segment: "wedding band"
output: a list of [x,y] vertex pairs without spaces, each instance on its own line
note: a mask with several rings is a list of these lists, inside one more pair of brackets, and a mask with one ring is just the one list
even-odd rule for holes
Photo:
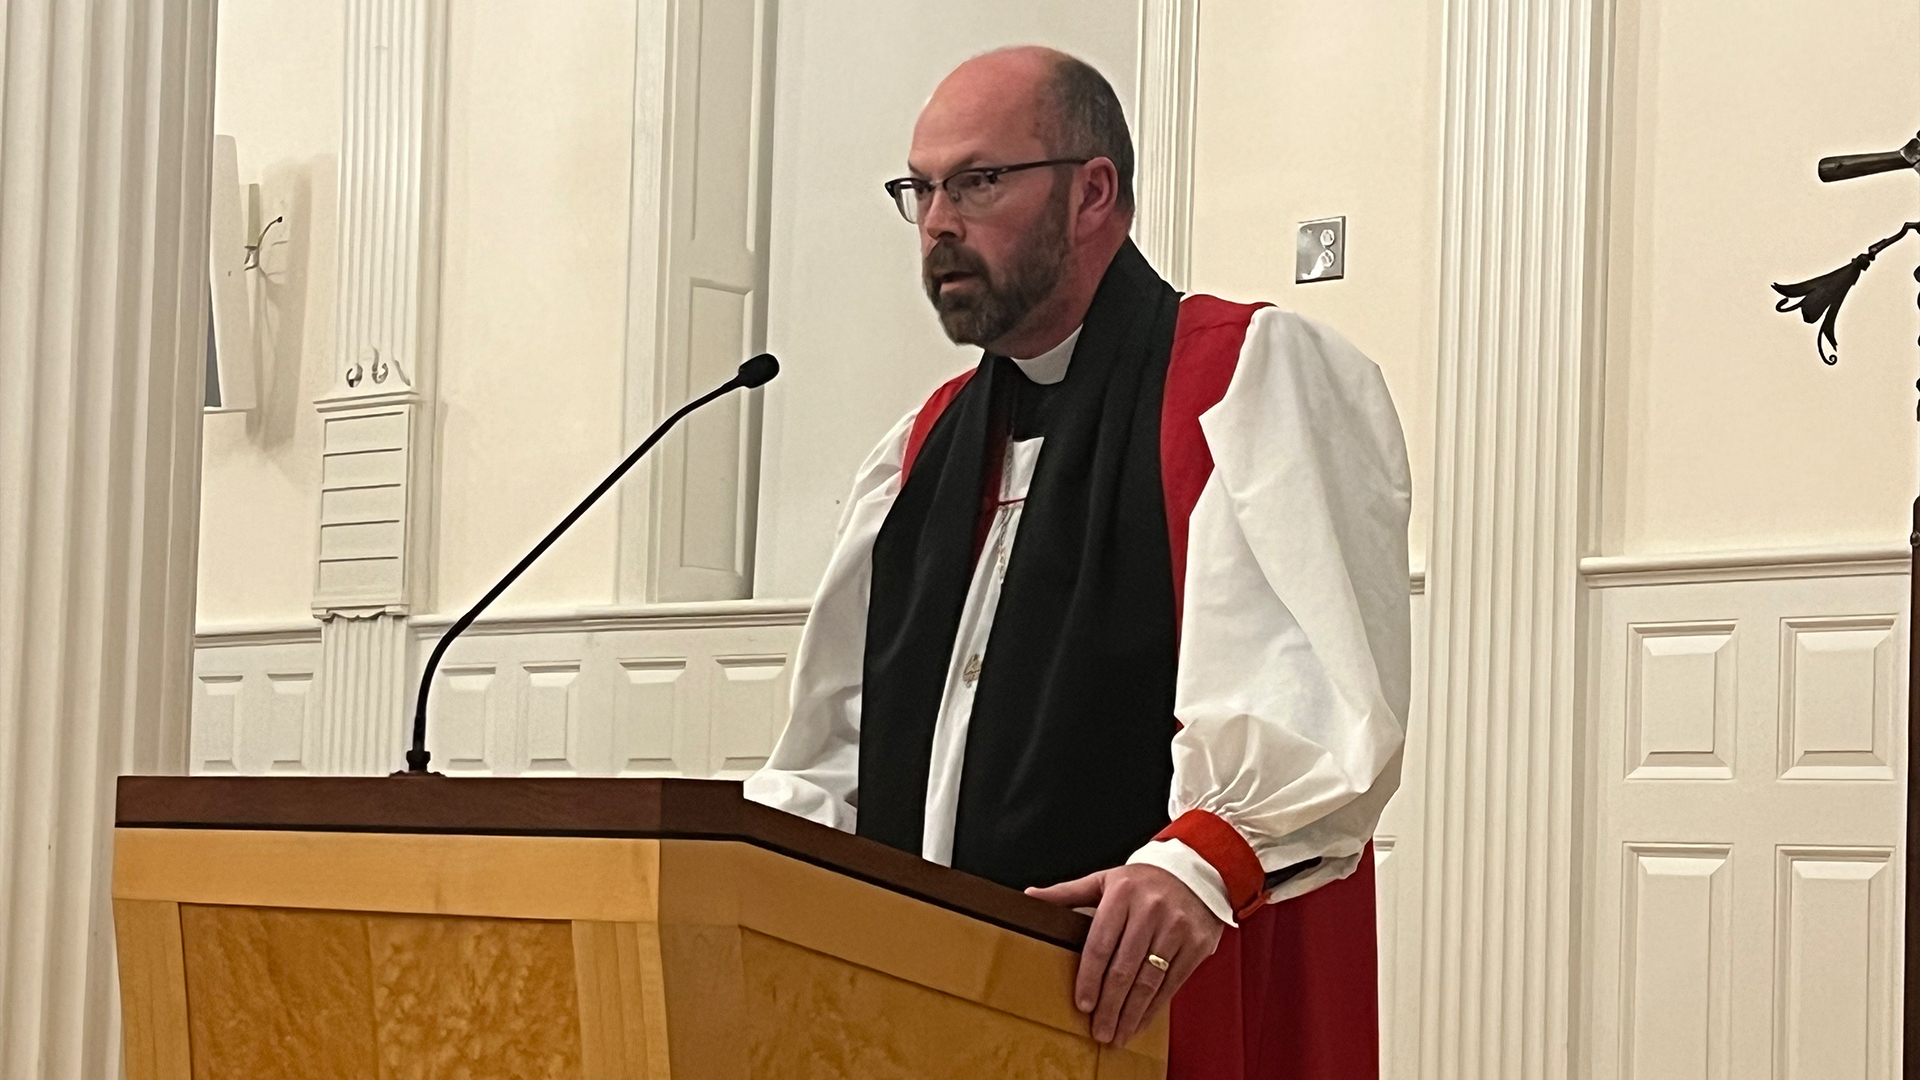
[[1145,958],[1147,962],[1162,972],[1167,972],[1170,966],[1167,960],[1155,954],[1149,953]]

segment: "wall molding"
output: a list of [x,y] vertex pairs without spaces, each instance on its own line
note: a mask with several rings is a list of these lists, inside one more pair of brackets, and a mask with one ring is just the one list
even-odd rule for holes
[[[461,637],[535,633],[568,633],[588,631],[621,631],[730,629],[804,625],[811,601],[742,600],[644,605],[616,605],[518,612],[480,618]],[[412,623],[417,638],[436,638],[454,623],[456,615],[440,614],[415,618]]]
[[1134,239],[1151,264],[1177,289],[1187,289],[1190,270],[1194,142],[1198,62],[1198,0],[1141,0],[1134,116],[1136,148]]
[[[676,0],[637,0],[628,209],[627,297],[623,346],[623,384],[622,443],[636,446],[660,420],[656,376],[662,345],[665,263],[663,246],[667,231],[666,179],[672,167],[671,120]],[[642,604],[647,597],[655,483],[651,466],[630,473],[612,495],[618,502],[616,593],[621,603]]]
[[1904,575],[1910,572],[1912,551],[1905,543],[1829,545],[1766,549],[1599,556],[1580,559],[1580,573],[1589,589],[1694,583],[1714,583],[1857,576]]
[[321,623],[311,620],[300,621],[212,624],[203,624],[195,631],[194,642],[196,649],[319,643],[322,632]]

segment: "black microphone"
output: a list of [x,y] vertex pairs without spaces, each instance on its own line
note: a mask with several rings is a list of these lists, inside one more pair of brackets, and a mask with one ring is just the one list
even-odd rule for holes
[[1920,168],[1920,134],[1899,149],[1887,152],[1831,156],[1823,158],[1818,162],[1818,177],[1823,182],[1834,182],[1909,168]]
[[636,463],[684,417],[735,389],[752,389],[768,383],[779,373],[779,363],[772,354],[761,354],[741,363],[734,378],[682,407],[662,423],[471,608],[458,619],[436,645],[423,672],[418,691],[411,746],[405,756],[407,769],[392,775],[428,775],[429,754],[426,749],[427,707],[435,671],[452,642]]

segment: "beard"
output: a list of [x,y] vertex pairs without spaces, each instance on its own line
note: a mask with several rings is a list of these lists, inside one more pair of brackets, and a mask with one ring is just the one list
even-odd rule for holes
[[[923,284],[948,337],[956,344],[986,346],[1008,334],[1036,306],[1054,291],[1066,272],[1070,253],[1066,228],[1067,185],[1058,185],[1047,211],[1000,275],[994,273],[975,250],[944,238],[923,257]],[[941,288],[941,277],[956,273],[972,275],[977,287],[947,292]]]

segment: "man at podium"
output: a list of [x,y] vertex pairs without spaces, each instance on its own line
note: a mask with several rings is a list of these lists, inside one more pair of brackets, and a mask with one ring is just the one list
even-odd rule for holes
[[915,124],[905,176],[885,186],[919,236],[925,288],[948,336],[984,349],[979,365],[944,385],[885,436],[860,470],[796,658],[792,717],[767,766],[746,783],[747,797],[1069,905],[1097,908],[1074,993],[1096,1039],[1122,1042],[1171,1005],[1170,1077],[1375,1077],[1379,1062],[1371,832],[1398,781],[1410,682],[1407,541],[1410,488],[1402,431],[1378,368],[1332,330],[1275,307],[1176,293],[1127,240],[1133,213],[1131,140],[1116,95],[1093,67],[1051,50],[1022,47],[971,59],[942,81]]

